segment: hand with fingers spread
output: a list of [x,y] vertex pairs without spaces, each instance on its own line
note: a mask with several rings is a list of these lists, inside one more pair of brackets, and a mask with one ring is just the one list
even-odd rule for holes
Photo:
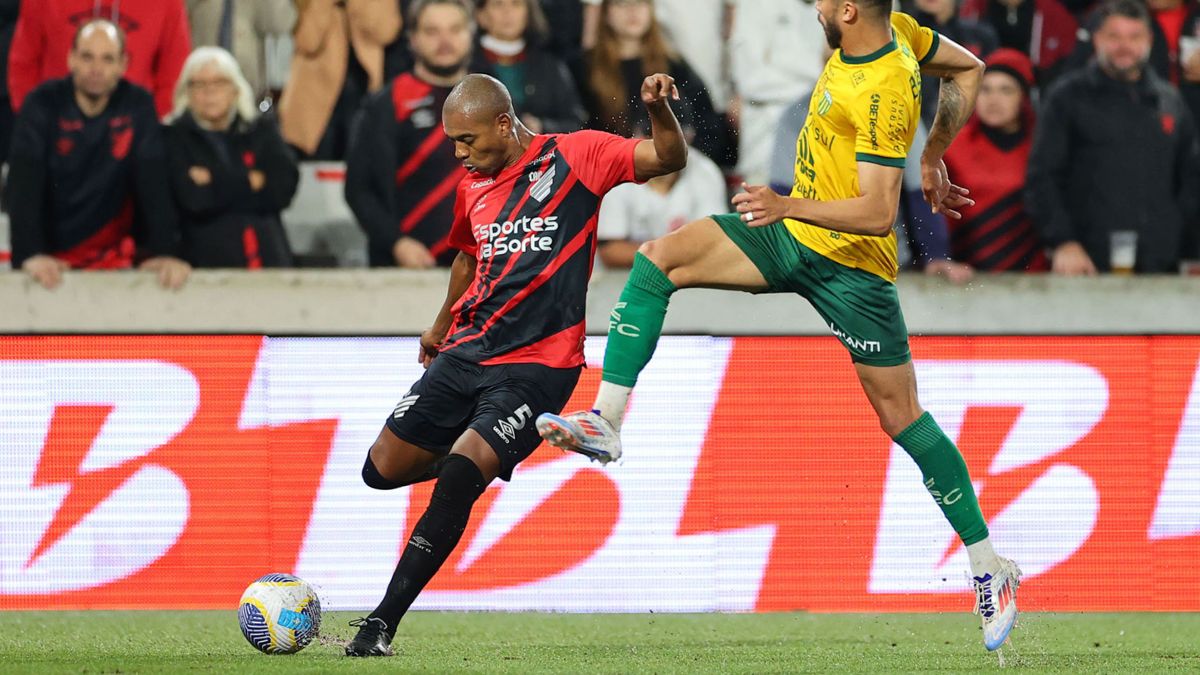
[[641,89],[641,99],[646,106],[663,105],[669,100],[679,100],[680,96],[674,80],[671,76],[659,73],[644,78]]
[[734,196],[732,202],[743,220],[751,227],[757,227],[781,221],[788,215],[787,204],[787,199],[774,191],[770,187],[743,183],[741,188],[745,191]]
[[975,204],[974,200],[969,198],[969,190],[954,184],[950,181],[944,160],[939,159],[935,161],[922,158],[921,162],[922,182],[922,190],[925,198],[934,213],[938,213],[956,219],[961,219],[960,209]]

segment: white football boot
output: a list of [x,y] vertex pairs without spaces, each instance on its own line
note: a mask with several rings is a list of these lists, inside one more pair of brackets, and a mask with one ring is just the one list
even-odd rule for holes
[[971,578],[976,598],[973,612],[981,617],[982,623],[984,645],[988,651],[997,650],[1007,639],[1017,619],[1016,593],[1022,573],[1018,566],[1011,560],[1000,558],[1000,569],[995,573]]
[[543,439],[553,446],[581,454],[604,465],[621,457],[621,442],[619,434],[609,422],[594,411],[580,411],[563,416],[547,413],[540,414],[536,421],[537,430]]

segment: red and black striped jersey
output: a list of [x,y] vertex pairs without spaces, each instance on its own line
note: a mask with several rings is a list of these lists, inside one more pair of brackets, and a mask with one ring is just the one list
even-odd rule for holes
[[440,350],[470,361],[487,365],[503,363],[537,363],[553,367],[572,367],[582,365],[586,292],[595,253],[597,216],[603,196],[616,185],[635,180],[634,149],[638,141],[596,131],[582,131],[564,135],[538,135],[517,162],[494,177],[471,173],[458,186],[454,220],[449,244],[477,258],[475,281],[453,307],[454,322]]

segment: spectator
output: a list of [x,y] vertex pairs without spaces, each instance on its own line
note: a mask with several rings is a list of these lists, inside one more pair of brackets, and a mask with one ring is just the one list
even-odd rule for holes
[[728,133],[726,123],[715,111],[701,81],[687,64],[670,51],[658,28],[650,0],[603,0],[600,21],[595,47],[587,55],[587,79],[584,85],[585,97],[591,118],[589,126],[625,136],[649,136],[649,119],[640,99],[640,86],[646,76],[659,72],[669,73],[675,80],[681,100],[672,103],[689,142],[711,159],[719,163],[727,157]]
[[158,272],[161,284],[176,289],[186,280],[191,268],[173,255],[177,245],[178,230],[169,191],[165,181],[165,150],[151,95],[122,77],[128,63],[123,33],[108,20],[92,20],[79,27],[67,60],[71,76],[46,82],[30,93],[15,122],[8,187],[10,209],[13,264],[47,288],[57,287],[64,269],[116,269],[132,267],[135,256],[135,240],[150,256],[139,267]]
[[171,111],[174,86],[183,63],[191,49],[186,16],[182,0],[27,0],[22,5],[8,62],[9,93],[15,110],[19,110],[26,96],[41,82],[67,75],[66,62],[62,56],[71,50],[74,36],[79,26],[93,18],[108,18],[126,34],[128,67],[125,79],[152,92],[159,116]]
[[1033,64],[1038,84],[1044,87],[1068,68],[1070,56],[1075,48],[1078,25],[1075,19],[1058,0],[964,0],[960,15],[965,19],[972,19],[990,25],[998,37],[999,46],[1013,48],[1029,56]]
[[[1168,39],[1162,23],[1158,20],[1151,21],[1152,43],[1148,65],[1159,77],[1178,85],[1179,79],[1177,45]],[[1092,36],[1098,27],[1100,16],[1097,7],[1083,17],[1080,29],[1077,34],[1078,39],[1067,69],[1072,70],[1086,67],[1094,56]],[[1172,4],[1178,0],[1165,0],[1163,4]]]
[[244,268],[281,267],[291,265],[291,256],[279,216],[295,194],[299,177],[296,161],[271,121],[260,117],[251,90],[232,55],[219,47],[200,47],[186,61],[177,88],[175,109],[166,133],[170,178],[181,219],[183,257],[194,267]]
[[11,100],[7,78],[7,62],[13,36],[20,9],[20,0],[0,0],[0,56],[3,60],[0,64],[0,164],[7,163],[14,119],[13,105]]
[[1136,237],[1135,272],[1175,272],[1184,239],[1196,225],[1198,172],[1195,125],[1178,92],[1146,66],[1151,46],[1151,20],[1144,5],[1136,0],[1109,0],[1099,11],[1098,28],[1093,35],[1097,60],[1086,69],[1069,73],[1046,96],[1035,133],[1027,180],[1027,205],[1042,238],[1052,249],[1052,269],[1059,274],[1078,275],[1110,270],[1113,233],[1130,230]]
[[[763,184],[768,179],[774,132],[786,107],[813,88],[824,67],[826,42],[821,24],[815,19],[812,7],[796,0],[740,0],[737,4],[729,47],[733,84],[739,100],[738,172],[748,183]],[[795,145],[795,135],[788,144]]]
[[576,86],[564,63],[541,48],[549,31],[545,16],[536,0],[476,0],[477,14],[481,35],[472,70],[495,75],[512,94],[514,107],[524,124],[535,133],[564,133],[580,129],[586,120],[586,114],[579,100]]
[[610,191],[602,203],[598,218],[599,257],[608,268],[630,269],[638,248],[642,243],[661,237],[691,221],[706,215],[727,212],[730,206],[725,199],[725,180],[719,168],[702,154],[693,152],[689,156],[687,165],[680,171],[655,178],[643,184],[625,184]]
[[956,259],[984,271],[1046,271],[1049,266],[1024,204],[1023,193],[1034,128],[1034,114],[1030,98],[1034,78],[1031,61],[1020,52],[1004,47],[990,55],[975,107],[975,115],[959,134],[944,158],[950,175],[954,181],[968,187],[976,205],[963,210],[962,220],[950,221],[951,251]]
[[456,186],[467,171],[455,156],[454,143],[445,137],[441,124],[441,108],[451,89],[467,75],[472,43],[472,12],[464,0],[414,0],[408,16],[409,40],[416,64],[410,72],[402,74],[365,104],[356,127],[347,161],[346,200],[367,235],[370,265],[421,268],[451,264],[456,254],[447,241],[453,214]]
[[[980,59],[984,59],[998,47],[998,37],[990,25],[972,20],[962,19],[959,15],[958,0],[915,0],[912,4],[912,12],[918,23],[963,46]],[[937,76],[922,75],[922,120],[927,125],[931,125],[937,108],[940,80]]]
[[256,98],[262,98],[268,90],[266,67],[265,40],[268,36],[291,34],[296,22],[296,8],[293,0],[186,0],[193,46],[218,46],[232,53],[236,58],[242,72]]
[[365,96],[382,88],[384,84],[384,50],[400,33],[402,21],[397,0],[296,0],[298,18],[294,33],[294,49],[290,76],[278,102],[282,135],[304,158],[320,160],[342,160],[346,155],[353,117]]

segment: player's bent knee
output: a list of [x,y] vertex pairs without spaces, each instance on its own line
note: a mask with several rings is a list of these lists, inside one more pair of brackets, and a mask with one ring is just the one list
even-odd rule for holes
[[441,469],[431,500],[430,505],[450,512],[468,511],[485,490],[488,482],[480,469],[471,458],[461,454],[453,453],[447,457]]
[[368,453],[362,471],[362,478],[364,483],[369,487],[379,490],[391,490],[406,486],[405,484],[388,479],[381,474]]
[[657,267],[665,273],[669,274],[674,267],[669,260],[669,244],[664,244],[664,238],[660,238],[642,243],[638,248],[638,252],[645,257]]

